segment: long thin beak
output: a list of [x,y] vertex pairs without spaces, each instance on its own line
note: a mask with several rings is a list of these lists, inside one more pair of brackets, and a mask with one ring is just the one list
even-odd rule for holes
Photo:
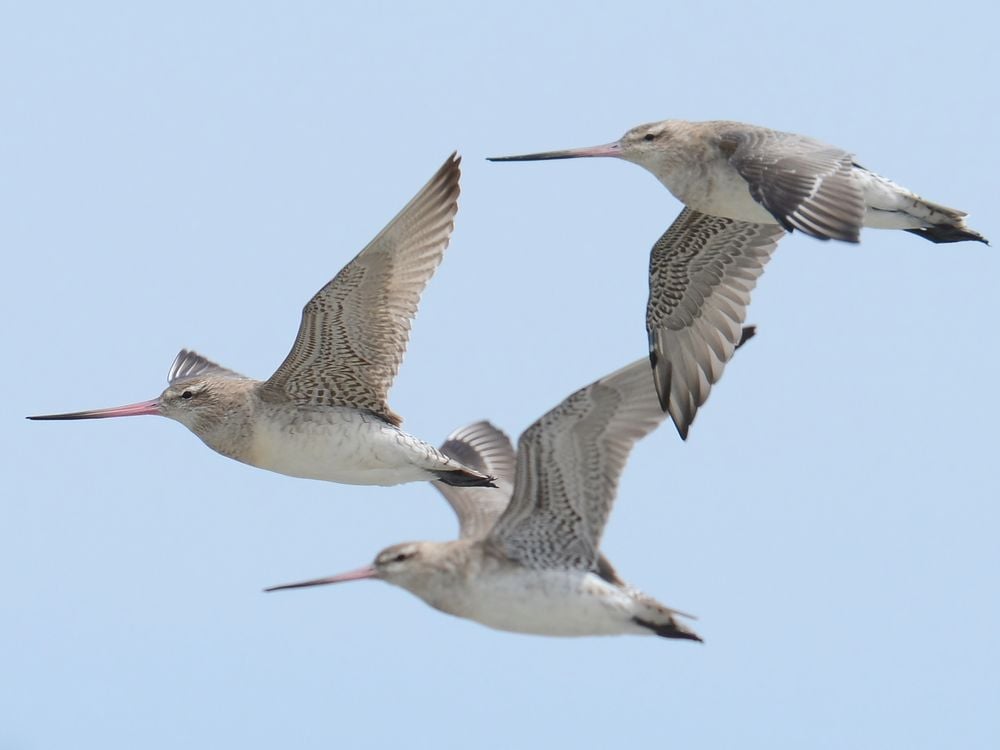
[[522,155],[499,157],[489,157],[488,160],[494,162],[566,159],[585,157],[621,157],[621,147],[619,141],[603,145]]
[[144,415],[160,415],[158,399],[117,407],[68,413],[32,416],[26,418],[32,420],[66,420],[89,419],[98,419],[116,417]]
[[315,586],[377,577],[377,572],[374,566],[369,565],[358,569],[333,576],[292,583],[277,585],[264,589],[265,592],[287,589]]

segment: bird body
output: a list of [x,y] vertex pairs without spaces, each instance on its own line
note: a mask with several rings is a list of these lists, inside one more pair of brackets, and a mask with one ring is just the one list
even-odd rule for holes
[[527,569],[496,553],[482,540],[459,540],[422,547],[421,558],[435,571],[433,575],[386,577],[387,581],[406,589],[436,609],[502,631],[562,637],[628,634],[654,634],[655,630],[638,622],[666,624],[676,613],[649,600],[626,586],[603,579],[595,572],[570,569]]
[[965,213],[921,198],[917,194],[859,165],[851,153],[812,138],[740,122],[667,120],[633,127],[619,141],[600,146],[497,158],[493,161],[522,161],[607,156],[625,159],[648,170],[679,200],[694,211],[746,222],[780,225],[788,231],[798,230],[817,238],[858,242],[861,226],[908,230],[934,242],[986,241],[984,237],[965,225]]
[[246,463],[287,475],[350,484],[390,485],[405,482],[440,479],[448,471],[463,471],[462,465],[446,456],[433,446],[407,433],[374,413],[347,407],[335,407],[313,410],[303,409],[294,411],[263,405],[263,416],[256,420],[250,437],[236,454],[223,453]]
[[[849,201],[860,197],[862,205],[861,225],[875,228],[908,230],[947,224],[963,225],[963,213],[925,200],[911,191],[855,163],[850,154],[811,138],[731,121],[694,123],[667,121],[662,132],[668,134],[676,156],[662,161],[654,150],[637,150],[630,160],[652,172],[671,193],[687,206],[703,213],[748,222],[783,225],[788,229],[798,228],[821,239],[827,239],[821,225],[796,227],[794,222],[773,213],[754,197],[743,164],[766,158],[773,162],[772,170],[783,168],[811,181],[814,175],[793,162],[800,158],[803,165],[814,166],[816,160],[829,169],[836,164],[842,178],[854,186]],[[836,238],[857,241],[853,236]],[[778,165],[783,158],[788,164]]]

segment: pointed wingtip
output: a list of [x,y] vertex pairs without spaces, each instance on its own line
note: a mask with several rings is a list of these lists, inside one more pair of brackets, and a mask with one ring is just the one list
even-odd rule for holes
[[651,348],[649,355],[650,363],[652,368],[654,384],[658,401],[661,411],[668,414],[682,440],[687,441],[691,419],[685,419],[672,410],[670,397],[672,384],[672,369],[667,361],[662,368],[660,365],[660,358],[655,348]]
[[670,380],[670,372],[669,365],[661,370],[659,366],[659,354],[657,350],[653,331],[649,331],[650,338],[649,359],[650,365],[653,373],[654,383],[660,408],[663,412],[667,412],[669,408]]
[[697,414],[697,408],[693,406],[690,402],[679,399],[667,405],[669,409],[665,409],[669,414],[674,425],[681,439],[685,441],[688,439],[689,430]]
[[757,333],[757,325],[748,325],[743,327],[741,333],[741,337],[735,348],[737,350],[754,337]]

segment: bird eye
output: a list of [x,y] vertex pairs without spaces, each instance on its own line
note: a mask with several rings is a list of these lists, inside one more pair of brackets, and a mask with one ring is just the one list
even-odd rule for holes
[[651,133],[647,133],[643,138],[643,140],[648,142],[651,141],[655,140],[656,136],[655,134]]
[[408,558],[408,554],[402,552],[398,554],[393,558],[394,563],[395,562],[400,562],[405,560]]
[[186,390],[181,394],[181,398],[187,400],[187,399],[191,399],[194,395],[192,391],[188,390]]

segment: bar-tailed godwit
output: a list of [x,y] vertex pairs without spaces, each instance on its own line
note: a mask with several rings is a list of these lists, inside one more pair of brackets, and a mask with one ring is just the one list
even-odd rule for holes
[[664,420],[647,361],[642,359],[574,393],[528,428],[520,437],[516,457],[507,437],[486,421],[455,432],[441,449],[483,473],[496,475],[499,490],[439,486],[459,517],[461,537],[451,542],[413,542],[394,545],[380,552],[372,565],[335,576],[272,587],[268,591],[365,579],[378,579],[402,587],[439,610],[501,630],[553,636],[636,634],[702,640],[679,619],[683,613],[661,604],[623,581],[599,551],[601,536],[616,495],[619,478],[633,444],[656,428]]
[[460,158],[454,153],[400,213],[305,306],[295,344],[277,371],[266,382],[248,378],[185,349],[178,354],[170,370],[168,387],[157,399],[115,408],[31,417],[35,419],[89,419],[138,415],[161,415],[181,422],[215,451],[242,462],[288,475],[346,483],[390,485],[418,480],[436,480],[455,485],[492,486],[490,477],[467,467],[400,429],[401,419],[387,405],[387,395],[402,360],[421,293],[440,262],[451,235],[459,194]]
[[696,409],[702,404],[737,346],[752,288],[785,231],[799,230],[817,238],[858,242],[862,226],[902,229],[934,242],[987,241],[965,224],[965,213],[928,201],[859,165],[850,153],[807,137],[731,121],[692,122],[669,120],[634,127],[617,141],[605,145],[498,158],[492,161],[525,161],[587,157],[615,157],[638,164],[652,173],[687,207],[654,246],[651,258],[647,330],[656,386],[663,409],[669,412],[680,434],[685,437]]

